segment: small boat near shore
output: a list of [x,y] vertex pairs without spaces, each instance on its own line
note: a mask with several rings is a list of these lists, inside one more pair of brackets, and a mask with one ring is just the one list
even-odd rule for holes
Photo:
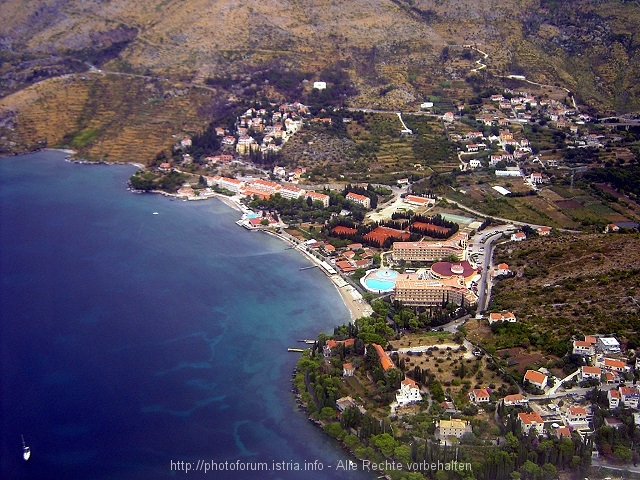
[[30,447],[26,445],[23,434],[21,435],[23,450],[23,457],[24,461],[28,461],[31,455],[31,452]]

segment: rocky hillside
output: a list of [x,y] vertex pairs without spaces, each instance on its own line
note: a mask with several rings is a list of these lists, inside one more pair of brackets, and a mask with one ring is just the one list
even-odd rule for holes
[[497,246],[494,258],[495,262],[506,262],[517,275],[500,281],[492,291],[491,310],[512,310],[518,319],[535,327],[538,332],[551,332],[560,339],[568,335],[601,334],[614,333],[625,339],[632,341],[635,349],[640,345],[639,329],[640,257],[638,253],[640,238],[637,234],[598,234],[578,235],[565,234],[549,237],[535,237],[522,242],[508,242]]
[[[0,96],[5,97],[3,118],[23,104],[24,96],[10,96],[44,79],[86,71],[92,66],[104,70],[142,75],[155,79],[191,85],[208,85],[241,98],[258,94],[276,98],[302,99],[311,91],[303,80],[331,79],[333,73],[350,83],[339,100],[354,106],[412,109],[432,93],[452,101],[462,101],[475,94],[471,88],[490,84],[501,75],[522,74],[533,80],[561,85],[576,93],[580,102],[601,113],[640,111],[640,52],[636,26],[640,24],[640,7],[635,1],[611,0],[596,1],[530,0],[497,3],[486,0],[289,0],[253,2],[229,2],[225,0],[117,0],[106,2],[83,0],[45,0],[37,2],[6,0],[0,3],[0,17],[11,20],[0,25]],[[487,69],[475,75],[470,72],[480,54],[454,45],[473,45],[488,53]],[[16,141],[10,128],[8,141]],[[42,95],[43,85],[32,97]],[[108,77],[117,83],[122,79]],[[24,141],[34,143],[35,137]]]

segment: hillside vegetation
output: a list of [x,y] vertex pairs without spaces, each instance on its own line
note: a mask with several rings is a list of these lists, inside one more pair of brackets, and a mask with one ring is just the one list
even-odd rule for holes
[[14,94],[11,99],[0,99],[0,109],[6,108],[0,131],[6,140],[9,135],[14,144],[0,142],[0,153],[8,153],[12,151],[26,151],[41,147],[61,147],[72,148],[85,158],[116,161],[148,163],[161,151],[171,151],[172,144],[178,140],[172,136],[185,132],[199,131],[205,126],[206,108],[214,102],[214,94],[204,89],[176,89],[166,84],[128,76],[88,74],[46,80],[26,90]]
[[[22,151],[25,146],[53,140],[49,118],[64,139],[90,129],[74,143],[88,145],[92,155],[121,158],[120,150],[105,149],[113,142],[110,124],[123,124],[126,144],[139,134],[155,150],[160,137],[171,130],[168,126],[211,122],[210,110],[192,108],[201,99],[188,94],[189,109],[173,101],[147,108],[118,108],[123,97],[117,93],[129,80],[134,87],[126,93],[127,103],[137,107],[149,99],[148,91],[133,81],[110,75],[100,79],[101,86],[114,94],[101,97],[103,115],[85,127],[91,108],[79,99],[92,93],[90,89],[65,84],[59,93],[59,82],[41,82],[66,74],[87,72],[91,66],[107,71],[145,75],[141,82],[171,82],[178,87],[209,86],[225,98],[250,99],[263,96],[274,101],[327,101],[313,94],[309,82],[326,79],[333,90],[331,102],[351,106],[414,111],[425,99],[436,99],[436,105],[448,109],[476,94],[481,87],[500,83],[499,76],[518,73],[538,82],[563,86],[576,93],[579,101],[601,114],[640,111],[640,52],[637,33],[640,17],[638,2],[619,0],[594,1],[532,0],[500,3],[500,8],[488,0],[437,1],[433,0],[294,0],[234,3],[223,0],[116,0],[101,2],[48,0],[37,2],[6,0],[0,3],[0,17],[12,20],[0,25],[0,126],[6,128],[1,142],[5,151]],[[471,74],[481,54],[459,45],[473,45],[488,53],[487,69]],[[166,129],[147,122],[154,109],[162,110],[160,124],[166,124]],[[38,99],[45,99],[40,115],[30,110]],[[24,117],[28,125],[14,125]]]
[[512,310],[518,319],[533,327],[539,334],[552,333],[554,338],[563,338],[569,335],[600,334],[614,334],[631,342],[628,348],[637,348],[640,344],[640,323],[638,298],[640,291],[640,236],[636,234],[564,234],[559,236],[531,238],[523,242],[509,242],[496,247],[495,262],[506,262],[517,275],[499,282],[492,292],[491,310]]

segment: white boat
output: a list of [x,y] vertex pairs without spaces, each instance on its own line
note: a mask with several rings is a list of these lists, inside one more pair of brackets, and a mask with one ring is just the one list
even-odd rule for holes
[[157,212],[153,212],[153,215],[157,215],[160,213]]
[[24,437],[25,436],[21,435],[23,448],[23,457],[24,461],[28,461],[31,455],[31,452],[30,447],[25,444]]

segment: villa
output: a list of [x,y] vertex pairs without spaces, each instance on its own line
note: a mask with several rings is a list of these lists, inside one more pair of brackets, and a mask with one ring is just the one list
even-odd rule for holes
[[492,312],[489,316],[489,324],[492,324],[496,322],[506,322],[515,323],[516,319],[515,315],[511,312],[507,312],[499,313]]
[[535,430],[538,435],[542,433],[544,422],[540,414],[536,412],[526,413],[520,412],[522,413],[518,413],[518,417],[521,424],[522,430],[524,433],[528,434],[532,428]]
[[510,272],[509,265],[505,263],[501,263],[495,268],[494,272],[494,276],[504,275],[508,275]]
[[505,406],[510,406],[523,405],[527,403],[528,403],[528,399],[521,394],[511,394],[513,395],[508,395],[504,397],[503,402]]
[[601,376],[602,372],[601,368],[597,367],[587,366],[582,366],[581,369],[580,378],[583,380],[594,379],[600,381]]
[[620,386],[618,390],[620,395],[620,399],[624,406],[628,408],[638,408],[638,404],[639,400],[640,392],[637,387]]
[[527,381],[536,387],[542,390],[546,387],[547,383],[548,377],[540,372],[532,370],[527,370],[523,380]]
[[608,358],[604,358],[604,360],[601,364],[604,369],[613,371],[621,373],[630,370],[630,366],[627,366],[625,362],[619,360]]
[[594,344],[586,341],[574,340],[573,343],[573,347],[572,354],[577,355],[590,356],[595,354]]
[[487,389],[483,388],[481,389],[474,389],[469,393],[470,401],[476,404],[482,403],[486,403],[490,401],[490,395]]
[[343,366],[343,376],[347,377],[355,375],[354,374],[355,370],[354,366],[350,363],[344,363]]
[[607,394],[607,398],[609,403],[609,407],[610,409],[614,409],[618,407],[620,402],[620,394],[618,390],[612,389],[610,390],[609,390]]
[[470,423],[468,421],[457,419],[453,419],[449,420],[440,420],[437,425],[438,430],[438,434],[440,438],[445,438],[451,436],[458,438],[460,438],[466,433],[471,433],[472,431]]
[[583,407],[577,406],[573,406],[569,408],[569,409],[565,417],[565,423],[569,426],[575,427],[582,426],[586,426],[587,420],[586,422],[587,410]]
[[396,395],[396,400],[399,406],[403,406],[414,403],[420,402],[422,398],[419,388],[415,381],[409,378],[405,378],[401,383],[401,387]]

